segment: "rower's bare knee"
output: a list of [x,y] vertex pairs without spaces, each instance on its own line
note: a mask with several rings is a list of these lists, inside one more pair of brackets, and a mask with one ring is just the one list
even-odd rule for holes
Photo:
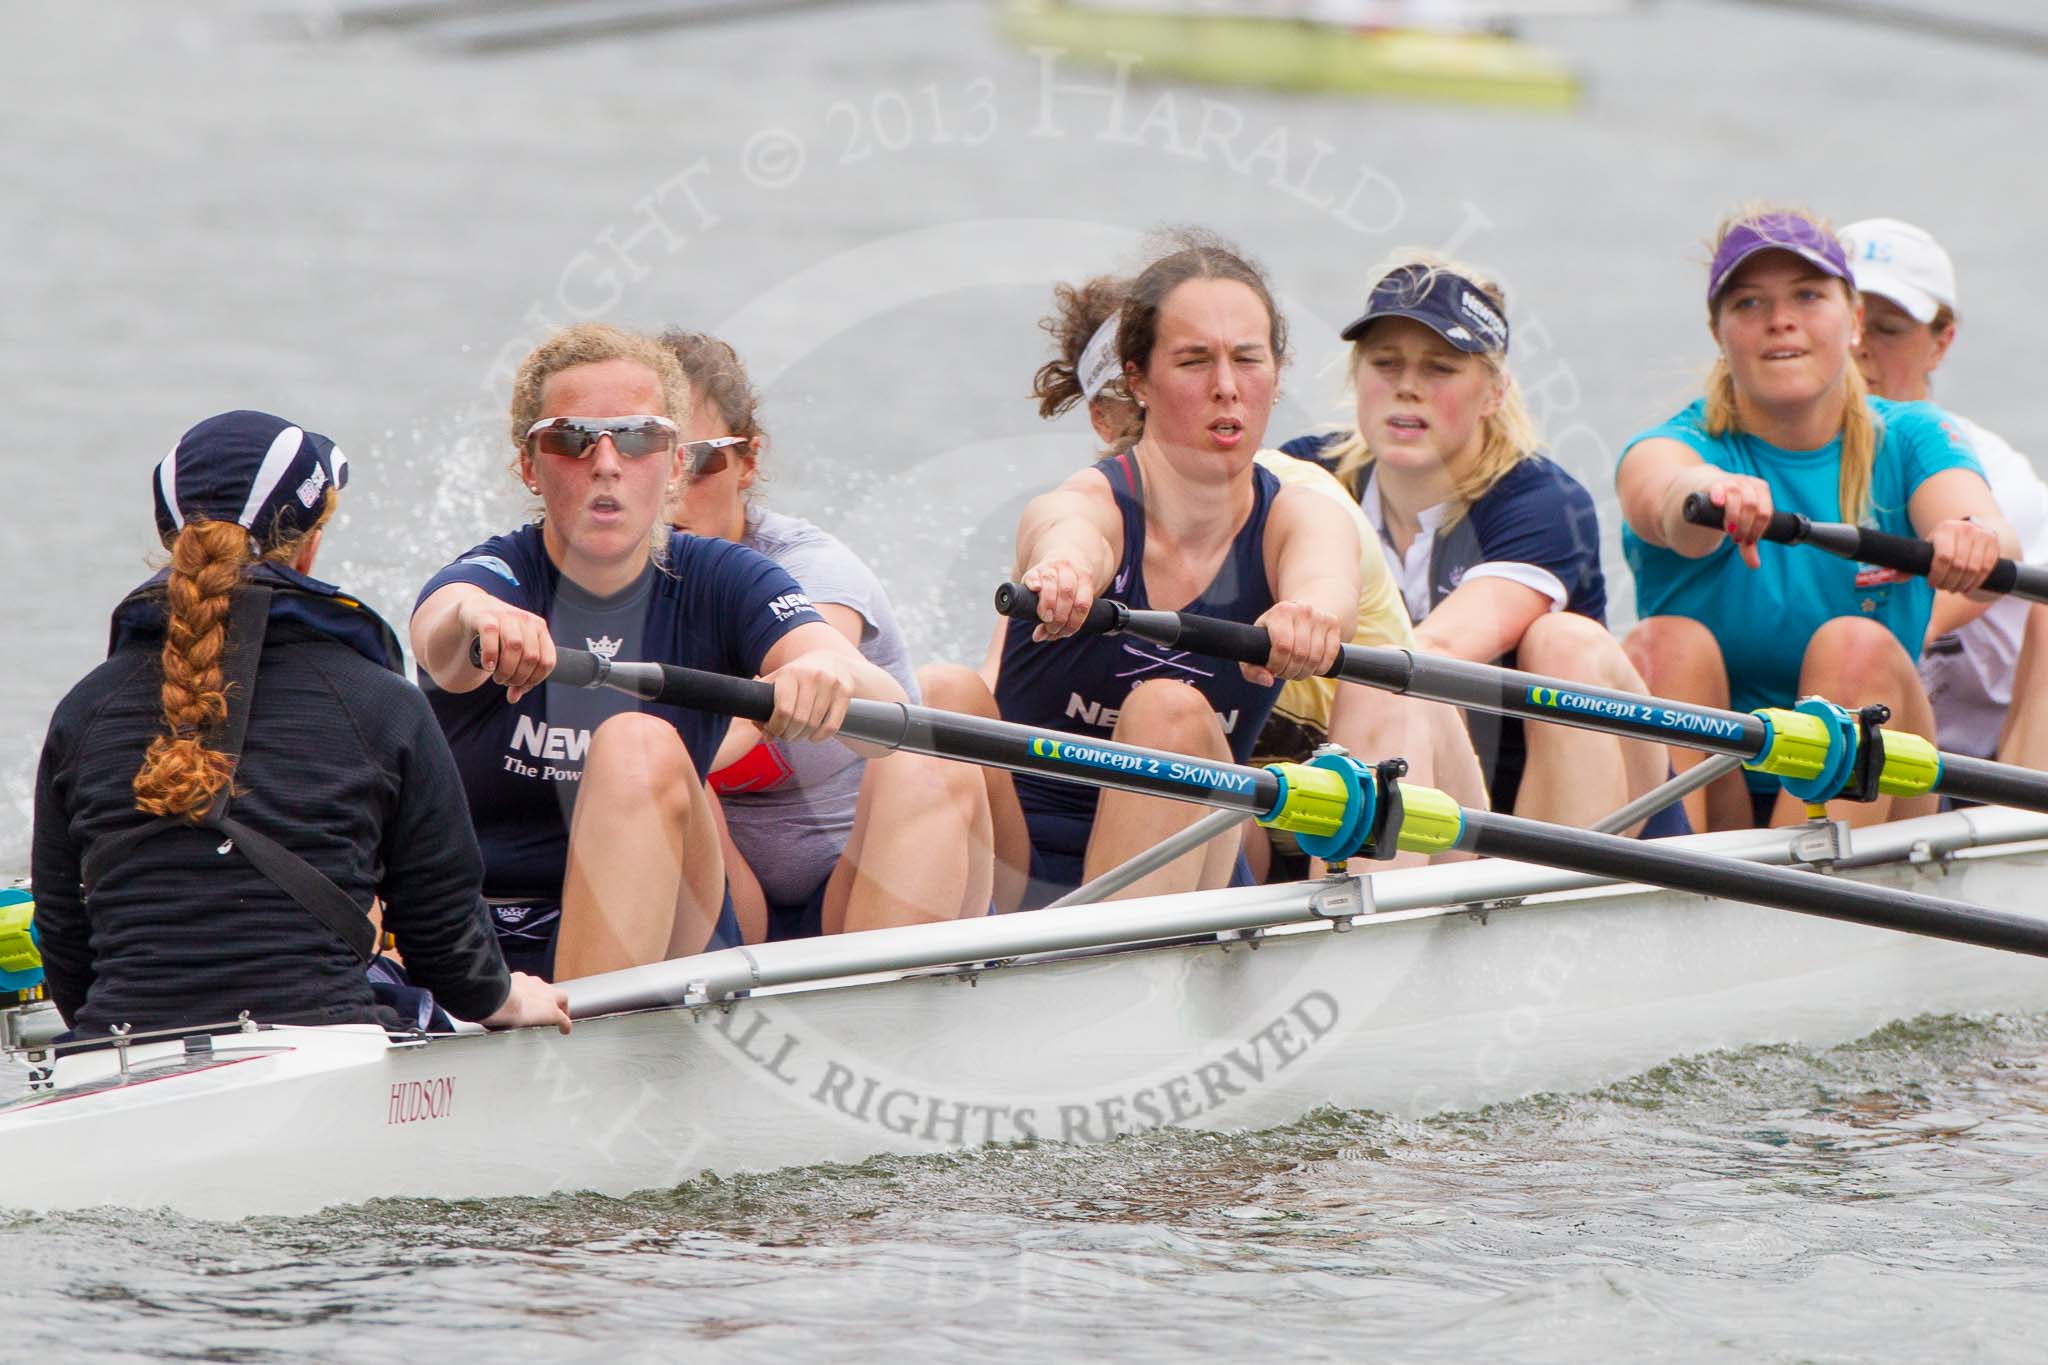
[[1996,757],[2001,761],[2038,769],[2048,768],[2048,605],[2034,605],[2027,614],[2022,645],[2013,677],[2010,705],[1999,738]]
[[617,800],[652,803],[678,825],[690,819],[704,800],[696,768],[678,732],[669,722],[651,714],[635,712],[615,715],[604,722],[592,733],[577,799],[579,812],[590,801],[604,807]]
[[1375,759],[1409,746],[1426,745],[1428,726],[1418,699],[1363,686],[1341,687],[1332,708],[1327,738],[1360,758]]
[[1717,641],[1706,625],[1686,617],[1655,616],[1642,620],[1628,635],[1622,651],[1651,694],[1726,707],[1729,693],[1725,662]]
[[1112,738],[1120,742],[1198,755],[1227,756],[1227,750],[1218,718],[1205,697],[1190,685],[1174,680],[1152,680],[1140,684],[1125,697]]
[[986,801],[982,769],[971,764],[919,753],[899,751],[869,761],[867,781],[877,788],[877,800],[908,799],[915,809],[944,808],[971,815],[976,803]]
[[918,668],[915,675],[922,704],[928,707],[960,713],[996,718],[998,713],[995,701],[984,679],[973,669],[954,663],[931,663]]
[[1892,693],[1909,683],[1918,688],[1913,662],[1887,628],[1874,621],[1853,617],[1835,617],[1823,623],[1807,646],[1801,668],[1801,691],[1821,694],[1839,702],[1877,692]]
[[1602,623],[1572,611],[1554,611],[1534,621],[1524,633],[1516,651],[1517,667],[1523,671],[1569,680],[1635,690],[1643,688],[1640,672],[1624,654],[1618,642]]

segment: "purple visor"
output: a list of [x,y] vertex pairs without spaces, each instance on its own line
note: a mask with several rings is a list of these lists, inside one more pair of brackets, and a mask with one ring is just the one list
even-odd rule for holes
[[1795,254],[1826,274],[1853,284],[1853,277],[1840,241],[1798,214],[1771,213],[1741,222],[1729,231],[1716,251],[1710,269],[1708,299],[1710,308],[1715,304],[1736,269],[1759,252],[1775,250]]

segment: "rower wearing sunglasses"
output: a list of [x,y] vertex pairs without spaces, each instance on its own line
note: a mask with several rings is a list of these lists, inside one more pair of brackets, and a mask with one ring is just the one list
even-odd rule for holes
[[[986,914],[992,885],[988,806],[980,769],[907,751],[864,760],[840,743],[767,738],[750,722],[734,721],[710,775],[728,829],[727,866],[743,924],[760,915],[772,940]],[[740,544],[773,559],[797,580],[827,623],[917,700],[908,649],[884,587],[868,566],[836,537],[805,519],[766,509],[758,500],[758,462],[765,437],[746,369],[731,345],[705,334],[672,330],[660,339],[684,369],[694,401],[684,449],[692,455],[686,485],[670,516],[678,530]]]
[[690,461],[707,465],[713,450],[682,445],[677,417],[690,411],[689,385],[673,356],[651,339],[588,323],[556,333],[527,357],[516,377],[511,407],[515,475],[542,501],[539,520],[474,547],[427,582],[414,609],[410,634],[431,702],[458,760],[486,863],[485,887],[508,960],[536,974],[564,980],[736,944],[742,938],[727,884],[713,801],[702,781],[728,724],[725,717],[544,682],[555,665],[555,641],[619,659],[650,660],[772,682],[776,704],[763,733],[787,741],[831,738],[852,696],[900,702],[904,690],[824,622],[789,573],[741,545],[673,533],[665,515]]

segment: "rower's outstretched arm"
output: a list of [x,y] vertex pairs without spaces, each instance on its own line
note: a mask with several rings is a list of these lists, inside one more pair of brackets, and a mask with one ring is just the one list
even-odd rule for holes
[[1769,523],[1773,507],[1769,486],[1759,479],[1730,473],[1709,463],[1684,442],[1667,437],[1654,437],[1638,442],[1625,453],[1616,473],[1617,491],[1625,520],[1633,531],[1645,541],[1690,558],[1702,558],[1720,547],[1725,529],[1693,525],[1683,516],[1686,499],[1695,492],[1706,496],[1725,513],[1724,527],[1732,531],[1746,563],[1753,568],[1759,566],[1755,542]]
[[[1933,561],[1926,575],[1939,591],[1949,592],[1967,591],[1983,580],[1998,559],[2020,560],[2024,554],[2016,531],[2000,510],[1985,480],[1973,469],[1949,468],[1929,476],[1916,487],[1908,500],[1908,515],[1915,532],[1933,545]],[[1971,619],[1998,597],[1985,593],[1978,599],[1980,611],[1958,621]],[[1996,539],[1995,549],[1980,544],[1985,529]]]
[[1354,622],[1362,586],[1360,574],[1360,547],[1354,521],[1342,508],[1307,487],[1293,486],[1281,489],[1269,516],[1265,551],[1269,576],[1277,598],[1304,602],[1331,613],[1348,624]]
[[[508,699],[514,702],[549,675],[556,663],[555,647],[545,620],[468,583],[450,583],[433,592],[413,613],[409,630],[414,657],[439,689],[453,693],[470,692],[489,680],[508,687]],[[481,666],[471,661],[470,641],[477,640]]]
[[1264,543],[1265,567],[1276,605],[1259,619],[1273,641],[1267,669],[1247,668],[1247,675],[1263,683],[1275,676],[1298,677],[1325,674],[1356,624],[1361,585],[1357,531],[1351,517],[1330,499],[1302,486],[1282,488],[1269,512]]
[[1033,637],[1040,640],[1074,634],[1084,622],[1090,605],[1108,586],[1122,552],[1122,524],[1109,483],[1101,473],[1089,468],[1070,477],[1058,488],[1031,500],[1020,519],[1014,573],[1039,595],[1040,626]]
[[[764,656],[760,677],[774,687],[775,711],[760,727],[771,739],[822,740],[835,736],[844,718],[848,701],[856,697],[870,701],[901,703],[908,701],[902,686],[889,673],[867,660],[842,633],[820,620],[799,625],[779,638]],[[850,743],[862,756],[877,757],[883,750]]]

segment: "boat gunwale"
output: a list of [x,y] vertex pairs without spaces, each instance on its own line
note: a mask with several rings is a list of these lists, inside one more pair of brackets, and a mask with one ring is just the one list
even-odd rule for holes
[[[1492,908],[1509,901],[1535,905],[1585,893],[1631,894],[1647,884],[1492,859],[1263,887],[1235,888],[900,928],[728,949],[563,983],[576,1017],[595,1018],[659,1007],[699,1007],[734,998],[769,994],[925,974],[957,974],[1038,960],[1159,945],[1345,924],[1348,930]],[[1977,849],[2001,855],[2048,842],[2048,815],[1996,807],[1974,807],[1856,830],[1840,866],[1847,870],[1935,861]],[[1795,863],[1794,847],[1815,829],[1809,826],[1685,836],[1670,844],[1775,865]],[[1345,914],[1316,909],[1315,898],[1349,888],[1356,910]],[[1033,939],[1032,929],[1041,929],[1044,947],[1017,947]],[[1198,912],[1181,922],[1162,907]]]
[[[1224,889],[1030,914],[1094,917],[1106,923],[1121,910],[1205,902],[1220,912],[1216,922],[1026,951],[958,951],[868,968],[860,965],[867,941],[895,934],[971,938],[997,920],[967,920],[724,950],[564,983],[574,999],[592,984],[659,971],[689,988],[676,998],[577,1011],[577,1021],[593,1023],[675,1011],[729,1010],[742,1001],[782,1000],[842,990],[926,980],[964,980],[1058,964],[1190,948],[1254,948],[1265,940],[1299,940],[1312,933],[1350,933],[1463,915],[1479,919],[1644,894],[1711,896],[1490,858],[1455,864],[1342,876],[1266,887]],[[1859,870],[2007,857],[2048,850],[2048,815],[1991,807],[1975,807],[1858,830],[1838,868]],[[1691,836],[1677,842],[1749,861],[1811,867],[1792,858],[1791,848],[1812,826]],[[480,1028],[466,1025],[453,1034],[386,1035],[388,1048],[410,1049],[490,1036]],[[778,957],[815,957],[820,953],[854,962],[786,975],[776,971]],[[741,965],[751,980],[719,988],[708,967]],[[1318,896],[1348,894],[1357,910],[1333,915],[1314,906]],[[135,1046],[138,1065],[172,1043]],[[21,1108],[19,1101],[0,1106],[0,1118]],[[10,1056],[35,1052],[34,1043],[23,1043]],[[1230,912],[1249,899],[1257,913]],[[1379,888],[1390,878],[1392,895]]]

